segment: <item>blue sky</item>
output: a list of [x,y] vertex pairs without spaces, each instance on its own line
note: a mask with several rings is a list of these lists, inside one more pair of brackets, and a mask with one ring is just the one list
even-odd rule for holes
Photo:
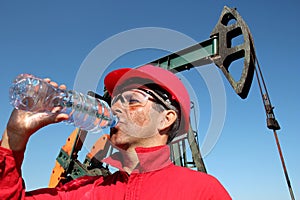
[[[224,6],[236,7],[241,15],[248,25],[253,36],[258,59],[262,69],[272,103],[275,107],[275,115],[281,126],[278,134],[290,178],[296,198],[300,196],[300,173],[298,167],[300,163],[299,154],[300,150],[298,129],[299,105],[299,78],[298,55],[300,51],[299,42],[297,38],[300,33],[299,20],[300,2],[290,0],[280,3],[272,1],[183,1],[179,2],[165,1],[117,1],[113,2],[85,1],[50,1],[46,2],[30,1],[0,1],[0,48],[1,104],[0,129],[4,130],[12,108],[8,101],[8,88],[11,82],[18,74],[26,72],[41,77],[49,77],[60,83],[65,83],[69,88],[73,87],[80,68],[98,45],[117,34],[130,30],[147,27],[163,28],[176,31],[200,42],[208,39],[212,30],[216,24]],[[224,126],[215,146],[205,157],[204,161],[208,172],[218,178],[230,193],[234,199],[271,199],[275,200],[290,199],[288,191],[272,131],[266,128],[264,111],[255,77],[248,98],[242,100],[236,95],[222,74],[226,95],[226,113]],[[49,179],[58,151],[74,128],[61,123],[45,127],[33,136],[28,145],[23,166],[23,174],[28,190],[47,186]],[[199,80],[191,73],[185,76],[193,86],[195,91],[201,86],[198,92],[201,110],[198,124],[200,144],[209,126],[210,110],[209,94],[203,85],[203,80]],[[110,67],[135,66],[145,63],[165,55],[165,52],[147,50],[142,52],[138,51],[121,56],[112,63]],[[114,49],[107,49],[108,52],[116,52],[123,47],[122,43]],[[96,91],[101,93],[103,85],[100,81]],[[99,55],[99,60],[104,60],[106,55]],[[109,66],[100,66],[104,69]],[[212,65],[208,66],[218,68]]]

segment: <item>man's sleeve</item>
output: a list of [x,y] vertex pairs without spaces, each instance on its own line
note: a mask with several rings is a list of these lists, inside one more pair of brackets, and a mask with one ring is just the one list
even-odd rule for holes
[[22,178],[21,171],[21,166],[24,156],[24,152],[14,152],[8,149],[4,148],[0,146],[0,200],[47,200],[76,199],[81,199],[86,196],[86,199],[90,199],[87,192],[91,190],[94,181],[100,178],[102,176],[97,176],[91,177],[85,176],[72,181],[66,184],[61,187],[53,188],[46,188],[38,189],[33,191],[25,192],[25,185]]
[[14,152],[8,149],[1,147],[0,148],[0,199],[3,200],[18,200],[25,196],[25,191],[23,181],[21,174],[21,164],[23,160],[24,152]]
[[210,191],[213,196],[209,199],[216,200],[230,200],[232,199],[228,192],[227,191],[223,186],[216,178],[211,176],[210,185],[209,187],[211,191]]
[[0,200],[47,200],[66,199],[66,191],[59,191],[55,188],[48,188],[40,189],[35,191],[27,192],[25,190],[25,185],[21,173],[21,167],[23,160],[24,152],[15,152],[5,148],[0,147]]

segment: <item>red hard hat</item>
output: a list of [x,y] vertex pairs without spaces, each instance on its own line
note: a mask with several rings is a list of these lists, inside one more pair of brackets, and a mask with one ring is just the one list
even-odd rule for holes
[[[179,129],[181,134],[188,131],[189,126],[190,104],[190,98],[188,93],[185,87],[179,78],[173,73],[165,69],[148,64],[134,69],[132,68],[122,68],[111,72],[105,77],[104,82],[106,89],[110,95],[114,94],[116,89],[122,87],[123,84],[128,85],[128,81],[133,80],[135,78],[139,78],[146,79],[150,80],[161,87],[171,95],[171,101],[176,101],[180,107],[181,118],[180,123],[180,127]],[[133,81],[132,84],[136,84]]]

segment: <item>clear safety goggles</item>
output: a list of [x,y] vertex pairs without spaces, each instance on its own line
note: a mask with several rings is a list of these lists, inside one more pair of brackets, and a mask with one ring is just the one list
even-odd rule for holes
[[142,88],[138,88],[140,89],[133,89],[125,91],[119,94],[112,98],[111,103],[111,105],[114,105],[117,101],[121,100],[120,101],[124,107],[138,107],[136,106],[142,107],[146,105],[149,99],[150,100],[160,103],[162,105],[167,109],[171,109],[171,103],[169,99],[164,99],[159,95],[155,92],[151,90]]

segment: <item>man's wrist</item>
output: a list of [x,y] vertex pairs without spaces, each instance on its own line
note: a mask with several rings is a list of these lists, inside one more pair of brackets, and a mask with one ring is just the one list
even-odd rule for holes
[[2,136],[2,139],[0,145],[1,147],[12,150],[13,151],[23,151],[25,150],[28,139],[23,136],[9,132],[8,132],[6,128]]

